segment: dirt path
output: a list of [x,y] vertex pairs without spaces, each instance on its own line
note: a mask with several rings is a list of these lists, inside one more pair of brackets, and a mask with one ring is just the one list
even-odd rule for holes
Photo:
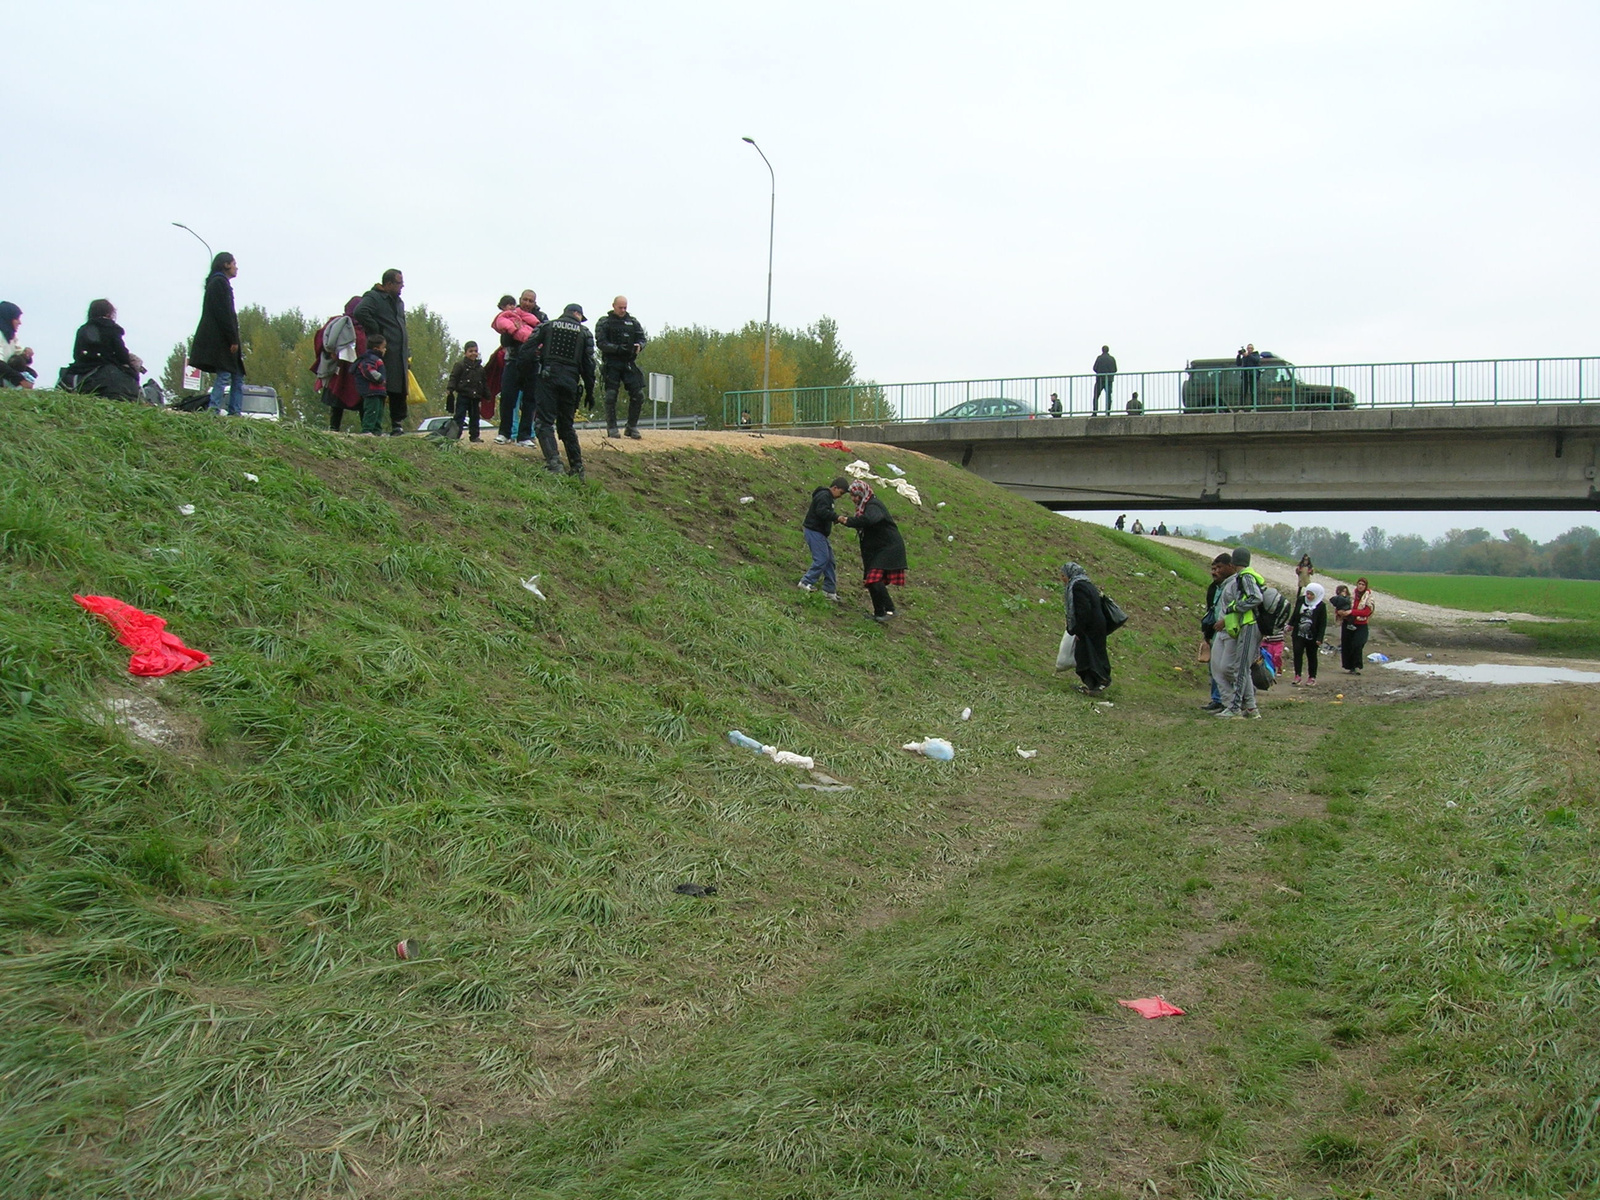
[[[1378,616],[1430,625],[1501,623],[1510,620],[1545,622],[1554,619],[1533,614],[1497,612],[1488,613],[1442,607],[1401,599],[1374,589]],[[1263,555],[1252,564],[1268,581],[1281,589],[1294,589],[1297,585],[1294,569],[1289,565]],[[1150,540],[1203,556],[1208,561],[1218,554],[1232,550],[1229,546],[1185,538],[1152,536]],[[1345,578],[1319,572],[1313,577],[1324,584],[1330,597],[1339,583],[1354,587],[1355,577]]]

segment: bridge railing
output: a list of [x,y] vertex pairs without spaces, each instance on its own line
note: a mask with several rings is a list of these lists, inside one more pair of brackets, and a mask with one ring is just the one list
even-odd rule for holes
[[1269,358],[1260,368],[1194,367],[1179,371],[1117,373],[1107,391],[1095,392],[1100,378],[1092,374],[742,391],[724,393],[723,417],[725,426],[828,426],[975,419],[1047,419],[1053,416],[1052,395],[1059,398],[1061,417],[1083,417],[1110,410],[1119,415],[1253,410],[1280,411],[1469,405],[1579,403],[1600,401],[1600,356],[1583,357],[1470,360],[1294,366]]

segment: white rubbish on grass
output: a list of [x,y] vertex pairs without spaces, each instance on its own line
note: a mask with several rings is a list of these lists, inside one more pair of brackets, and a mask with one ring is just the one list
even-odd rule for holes
[[906,475],[905,471],[897,465],[891,462],[886,462],[887,469],[902,477]]
[[753,503],[755,498],[752,496],[744,496],[739,498],[739,503],[742,505]]
[[954,539],[954,535],[947,535],[947,542],[953,543]]
[[1169,575],[1176,577],[1178,573],[1174,570],[1169,570]]
[[902,746],[903,750],[917,753],[938,761],[951,761],[954,756],[954,748],[947,740],[936,738],[926,738],[922,741],[907,743]]
[[185,516],[193,516],[197,508],[192,504],[180,504],[177,509],[179,514]]
[[845,792],[854,790],[853,786],[844,784],[826,785],[811,783],[799,783],[798,787],[804,789],[830,793]]
[[1103,708],[1109,708],[1114,707],[1114,703],[1109,701],[1101,701],[1096,703],[1096,707]]
[[547,599],[546,595],[539,589],[538,582],[541,576],[536,574],[521,580],[521,586],[540,599],[543,600]]
[[1373,652],[1366,655],[1367,661],[1379,664],[1391,662],[1390,657],[1378,652]]
[[814,759],[780,750],[776,746],[765,745],[738,730],[730,730],[727,736],[730,743],[765,755],[778,765],[796,766],[810,771],[815,765]]
[[858,459],[846,465],[843,469],[845,473],[856,478],[862,478],[869,477],[872,473],[870,464],[864,460]]
[[894,489],[901,495],[917,506],[922,506],[922,501],[918,489],[904,479],[889,479],[882,481],[888,486]]
[[1445,807],[1448,809],[1453,809],[1458,807],[1457,802],[1448,799],[1445,803]]
[[1145,577],[1145,573],[1141,571],[1136,571],[1132,573],[1136,577]]
[[244,472],[244,478],[248,481],[254,483],[259,482],[259,476],[249,472]]
[[777,765],[796,766],[810,771],[815,765],[814,759],[808,756],[804,756],[780,750],[772,746],[764,746],[762,752]]
[[946,506],[946,502],[938,502],[936,505],[936,509],[941,509]]
[[963,708],[961,715],[961,720],[965,721],[970,719],[972,712],[971,706]]
[[1016,748],[1017,755],[1024,759],[1031,759],[1037,756],[1038,750],[1024,750],[1019,744]]

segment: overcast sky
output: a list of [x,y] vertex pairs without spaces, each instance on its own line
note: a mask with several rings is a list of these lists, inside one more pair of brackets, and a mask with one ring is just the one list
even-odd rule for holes
[[[64,362],[89,298],[111,297],[134,349],[154,365],[194,329],[208,256],[175,220],[239,257],[238,301],[326,317],[391,265],[405,270],[408,302],[441,311],[457,337],[484,338],[497,296],[532,285],[548,310],[576,299],[595,315],[622,291],[644,323],[736,327],[764,315],[770,177],[743,135],[756,137],[778,173],[773,320],[792,327],[833,315],[863,377],[885,382],[1083,372],[1107,342],[1125,371],[1179,369],[1191,358],[1231,353],[1244,339],[1301,363],[1596,354],[1596,201],[1600,185],[1600,6],[1593,0],[1354,0],[1338,6],[1251,2],[749,3],[352,3],[21,0],[7,7],[9,232],[0,295],[25,309],[23,333],[49,371]],[[1593,514],[1404,514],[1376,521],[1392,531],[1513,524],[1546,538]]]

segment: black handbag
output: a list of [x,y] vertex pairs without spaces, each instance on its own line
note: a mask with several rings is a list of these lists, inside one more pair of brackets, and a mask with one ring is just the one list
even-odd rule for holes
[[1116,631],[1125,625],[1128,620],[1128,614],[1110,596],[1102,591],[1101,596],[1103,614],[1108,634]]

